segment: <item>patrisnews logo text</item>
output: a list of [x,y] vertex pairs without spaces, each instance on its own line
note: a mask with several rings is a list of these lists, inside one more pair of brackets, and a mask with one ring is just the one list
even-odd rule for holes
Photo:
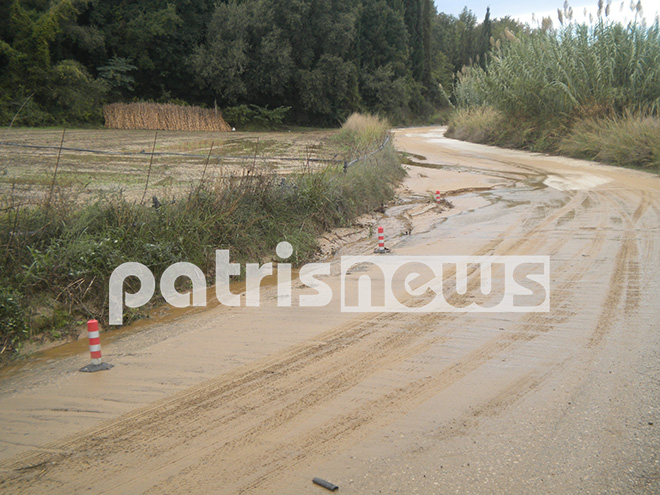
[[[372,255],[368,256],[345,256],[340,259],[340,307],[342,312],[406,312],[417,313],[440,312],[548,312],[550,308],[550,262],[548,256],[418,256]],[[215,295],[220,304],[228,306],[260,306],[261,280],[275,274],[273,263],[262,264],[248,263],[242,271],[240,264],[230,262],[229,250],[217,250],[216,255]],[[143,264],[132,262],[122,264],[114,270],[110,278],[109,297],[109,321],[111,325],[122,325],[124,307],[137,308],[146,305],[156,293],[156,281],[152,272]],[[290,263],[277,263],[277,306],[324,307],[330,305],[336,296],[331,286],[325,281],[331,274],[331,263],[311,263],[300,268],[298,277],[302,286],[314,290],[315,295],[306,291],[294,297],[292,287],[292,268]],[[160,277],[159,290],[165,301],[175,307],[206,306],[207,300],[206,280],[202,271],[192,263],[180,262],[169,266]],[[232,277],[237,277],[245,272],[245,294],[234,294],[231,290]],[[130,277],[136,277],[141,284],[136,293],[124,293],[124,281]],[[293,247],[287,242],[281,242],[277,248],[278,257],[285,260],[293,254]],[[180,279],[188,279],[193,290],[183,293],[175,288]]]
[[342,281],[341,306],[342,312],[414,312],[418,313],[439,312],[548,312],[550,308],[550,264],[548,256],[363,256],[341,257],[341,273]]

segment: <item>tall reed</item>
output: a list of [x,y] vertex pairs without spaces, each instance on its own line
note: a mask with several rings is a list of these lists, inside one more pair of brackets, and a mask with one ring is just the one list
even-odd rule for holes
[[519,38],[513,37],[502,46],[495,46],[485,68],[466,68],[459,74],[455,92],[459,110],[454,115],[448,128],[447,136],[492,144],[548,152],[560,152],[571,156],[598,160],[613,164],[657,169],[659,165],[660,125],[660,23],[658,19],[649,27],[642,22],[632,22],[625,26],[600,18],[593,26],[571,23],[558,30],[537,31]]
[[602,18],[592,26],[572,23],[559,30],[540,31],[505,43],[502,48],[493,50],[485,69],[475,68],[460,73],[456,94],[459,106],[489,105],[509,115],[538,120],[558,117],[617,114],[626,110],[645,109],[657,114],[660,109],[660,27],[657,19],[650,27],[638,22],[628,24],[610,23]]

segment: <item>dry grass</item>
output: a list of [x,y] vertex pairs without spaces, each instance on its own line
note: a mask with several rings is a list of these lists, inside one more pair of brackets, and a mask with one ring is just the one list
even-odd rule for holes
[[627,111],[621,116],[616,115],[604,117],[587,117],[576,119],[572,125],[549,121],[545,127],[538,127],[533,121],[515,120],[508,118],[502,113],[490,107],[478,107],[458,110],[454,113],[446,134],[449,137],[479,143],[554,153],[616,165],[660,171],[660,118],[648,112],[635,112]]
[[622,117],[588,118],[580,121],[572,128],[571,133],[562,140],[559,146],[559,151],[567,155],[594,160],[621,166],[633,166],[660,170],[660,118],[648,115],[626,112]]
[[491,107],[476,107],[467,109],[460,109],[455,112],[450,122],[446,133],[447,137],[479,143],[491,143],[495,140],[504,118],[503,114]]
[[223,118],[220,111],[192,106],[185,106],[169,104],[135,103],[128,104],[116,103],[104,106],[103,111],[106,127],[113,129],[191,131],[213,131],[228,132],[232,129]]
[[390,124],[384,119],[375,115],[367,114],[353,113],[346,121],[343,125],[339,134],[339,139],[346,144],[353,150],[359,153],[373,149],[382,143],[390,128]]

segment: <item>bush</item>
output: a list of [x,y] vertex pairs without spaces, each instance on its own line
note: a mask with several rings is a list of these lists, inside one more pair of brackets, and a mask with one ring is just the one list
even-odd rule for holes
[[377,147],[383,142],[389,130],[390,126],[386,120],[377,116],[367,114],[354,113],[345,121],[337,138],[350,149],[355,152],[361,153]]
[[23,296],[16,290],[10,287],[5,286],[3,281],[3,286],[0,290],[0,355],[7,349],[14,349],[20,342],[28,337],[29,333],[24,312],[20,302]]
[[632,166],[660,170],[660,119],[647,114],[634,114],[630,112],[621,117],[589,118],[578,121],[567,136],[563,138],[559,146],[559,151],[568,155],[623,166]]
[[505,118],[503,114],[490,107],[477,107],[473,108],[465,108],[457,110],[452,117],[449,123],[446,135],[453,138],[479,143],[493,143],[498,141],[497,137]]

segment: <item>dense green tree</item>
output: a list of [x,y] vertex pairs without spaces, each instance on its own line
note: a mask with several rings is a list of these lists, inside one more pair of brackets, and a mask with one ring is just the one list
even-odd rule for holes
[[36,2],[31,6],[14,0],[9,9],[9,21],[5,29],[5,38],[0,41],[0,62],[2,69],[0,76],[0,118],[8,121],[25,103],[29,103],[18,122],[38,125],[58,121],[86,121],[100,116],[100,103],[106,88],[102,81],[95,80],[82,64],[74,60],[53,60],[52,54],[54,43],[64,24],[75,18],[78,12],[70,0],[62,0],[51,2]]
[[8,31],[8,42],[4,41],[0,42],[0,49],[5,58],[7,70],[2,72],[13,83],[23,86],[26,91],[38,91],[40,86],[47,78],[52,67],[51,52],[51,46],[61,28],[63,21],[74,16],[76,12],[70,0],[62,0],[51,5],[43,11],[32,10],[24,7],[18,0],[14,0],[10,7]]
[[[71,57],[82,62],[92,73],[99,67],[110,66],[113,59],[123,59],[137,68],[131,75],[134,79],[134,97],[145,99],[161,99],[176,98],[192,100],[198,99],[198,89],[190,75],[190,60],[195,47],[204,39],[207,26],[214,7],[212,0],[139,0],[108,1],[104,0],[73,0],[79,3],[79,14],[76,24],[67,26],[61,36],[59,47],[64,57]],[[123,96],[128,97],[124,90]]]
[[[423,80],[430,84],[433,77],[430,53],[430,18],[427,24],[429,50],[424,50],[423,26],[414,24],[421,22],[424,13],[423,4],[431,5],[429,0],[415,0],[418,14],[406,20],[406,3],[400,0],[364,0],[357,2],[342,0],[297,0],[284,2],[280,0],[258,0],[238,2],[234,0],[218,5],[208,28],[206,41],[197,48],[193,61],[194,70],[200,82],[217,95],[223,104],[235,105],[247,103],[276,106],[291,106],[296,120],[323,123],[334,123],[353,111],[363,107],[399,118],[411,113],[411,95],[416,95]],[[418,52],[421,62],[417,76],[413,74],[411,34],[407,23],[414,25],[419,43]],[[426,51],[430,54],[426,63],[424,57]]]
[[108,61],[106,65],[97,68],[100,78],[106,83],[112,97],[120,98],[134,92],[135,78],[130,74],[138,68],[129,63],[128,59],[119,57],[114,57]]
[[479,58],[479,62],[482,67],[485,67],[486,63],[486,54],[490,51],[491,45],[491,38],[493,33],[492,26],[492,22],[490,18],[490,7],[488,7],[486,13],[484,20],[478,29],[477,46],[476,45],[477,54]]
[[234,0],[227,3],[219,3],[209,24],[206,43],[198,47],[193,56],[192,62],[194,70],[202,84],[210,88],[224,104],[235,105],[248,95],[245,75],[249,65],[250,49],[249,37],[254,21],[254,14],[250,4],[246,2],[240,3]]
[[509,19],[491,21],[489,9],[481,25],[467,8],[457,17],[436,12],[432,0],[167,0],[0,0],[0,15],[9,20],[0,26],[0,119],[5,122],[29,98],[24,111],[24,123],[92,120],[99,117],[101,101],[135,100],[184,101],[189,103],[264,110],[291,107],[287,117],[297,122],[334,124],[356,109],[372,110],[400,122],[428,113],[441,102],[439,85],[450,92],[453,74],[466,65],[483,62],[491,46],[491,37],[499,40],[505,28],[517,33],[519,26]]
[[323,54],[313,70],[300,70],[300,94],[302,106],[302,110],[323,122],[339,124],[352,112],[359,109],[359,99],[357,70],[354,64],[335,55]]
[[431,37],[432,35],[432,18],[435,14],[435,8],[432,3],[432,0],[422,0],[422,5],[420,22],[422,33],[422,40],[423,58],[422,81],[427,90],[432,90],[434,86],[433,68],[432,43]]
[[357,52],[357,61],[360,71],[360,92],[365,106],[372,110],[401,120],[406,112],[408,101],[407,81],[409,56],[408,33],[405,22],[403,3],[384,0],[364,0],[358,21]]
[[449,15],[442,13],[438,13],[433,20],[431,34],[431,52],[432,60],[431,64],[434,74],[434,78],[442,87],[447,92],[451,93],[452,89],[454,75],[456,71],[455,64],[457,49],[457,42],[455,36],[453,36],[454,29],[453,24],[455,18]]
[[422,16],[422,4],[425,0],[404,0],[405,22],[409,34],[410,56],[411,68],[413,77],[417,80],[421,80],[423,76],[424,64],[424,48],[423,39]]
[[396,77],[406,76],[409,56],[408,38],[409,37],[404,18],[403,4],[399,1],[395,2],[384,0],[363,0],[357,27],[357,61],[361,69],[371,72],[382,66],[390,66]]
[[478,54],[477,37],[477,19],[474,13],[465,8],[458,17],[458,21],[456,25],[459,50],[458,54],[457,66],[460,67],[471,65],[476,61],[476,55]]
[[490,8],[487,9],[483,22],[478,25],[476,15],[466,8],[457,17],[439,12],[433,17],[431,34],[432,58],[431,65],[435,81],[439,82],[447,93],[451,93],[456,80],[455,74],[463,70],[465,66],[478,65],[482,67],[486,64],[489,52],[493,49],[493,45],[501,45],[506,40],[505,31],[510,31],[516,35],[520,35],[529,31],[529,27],[507,16],[500,19],[491,19]]

